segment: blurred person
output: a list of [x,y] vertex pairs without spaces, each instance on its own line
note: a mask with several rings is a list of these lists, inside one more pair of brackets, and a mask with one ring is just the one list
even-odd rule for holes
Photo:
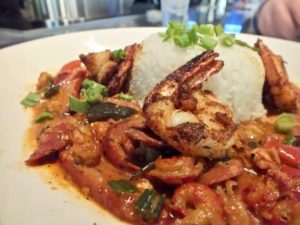
[[256,18],[255,24],[257,29],[257,32],[263,35],[271,36],[276,37],[287,39],[300,41],[300,0],[265,0],[261,6],[257,13]]

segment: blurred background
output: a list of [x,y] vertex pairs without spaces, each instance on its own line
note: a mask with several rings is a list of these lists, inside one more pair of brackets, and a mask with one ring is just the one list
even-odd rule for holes
[[[0,0],[0,47],[3,47],[22,42],[48,36],[59,34],[86,30],[110,28],[123,27],[146,27],[161,26],[162,22],[162,18],[160,8],[160,0]],[[243,32],[252,33],[251,22],[262,0],[190,0],[187,21],[189,23],[211,23],[215,24],[222,23],[226,32],[236,33]]]

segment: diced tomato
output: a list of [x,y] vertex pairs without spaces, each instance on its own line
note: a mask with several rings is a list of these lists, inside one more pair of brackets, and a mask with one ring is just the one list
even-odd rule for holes
[[60,73],[72,72],[73,70],[78,68],[81,67],[81,61],[79,60],[75,60],[71,61],[63,66],[62,67],[59,72]]
[[274,148],[278,151],[280,159],[286,164],[290,166],[296,167],[300,166],[300,148],[293,146],[283,144],[279,139],[275,138],[270,138],[266,143],[264,146],[264,147],[269,148]]

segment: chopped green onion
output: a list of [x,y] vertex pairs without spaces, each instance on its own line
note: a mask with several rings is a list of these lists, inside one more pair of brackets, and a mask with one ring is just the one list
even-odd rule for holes
[[135,208],[136,212],[140,214],[142,217],[144,221],[150,221],[154,222],[158,219],[163,207],[165,196],[159,194],[153,190],[147,189],[146,189],[140,197],[137,202]]
[[297,140],[296,137],[289,135],[284,139],[284,142],[283,143],[287,145],[294,145],[292,144],[296,143]]
[[122,92],[120,94],[120,98],[124,100],[130,101],[133,100],[133,96],[125,94]]
[[276,131],[283,133],[288,133],[292,131],[296,124],[296,119],[294,115],[292,114],[284,113],[280,115],[275,122],[274,126],[275,126]]
[[224,34],[220,36],[220,41],[222,46],[227,47],[231,47],[233,44],[234,46],[235,40],[234,36],[228,34]]
[[202,24],[198,27],[197,32],[201,34],[210,36],[214,36],[215,34],[214,26],[211,24]]
[[30,92],[29,92],[25,98],[20,102],[21,104],[28,107],[32,107],[36,105],[38,102],[39,104],[40,99],[40,95],[38,93]]
[[[235,40],[234,36],[230,34],[225,34],[223,28],[221,24],[215,26],[211,24],[192,25],[192,28],[187,27],[186,24],[176,21],[170,21],[167,28],[165,32],[159,34],[163,39],[164,42],[170,39],[176,44],[174,45],[184,48],[197,44],[208,50],[213,50],[218,43],[225,47],[230,47],[234,44],[240,45],[249,48],[253,50],[258,50],[251,47],[245,42],[239,40]],[[219,36],[217,40],[213,37]]]
[[108,91],[107,87],[97,82],[91,80],[85,79],[83,82],[83,88],[86,89],[90,89],[88,88],[94,89],[98,89],[101,94],[106,97],[107,95],[108,97]]
[[218,41],[211,37],[207,36],[204,36],[199,39],[200,41],[199,45],[206,49],[207,50],[213,50],[216,46],[218,43]]
[[167,32],[171,35],[179,35],[183,34],[186,30],[186,26],[185,24],[180,22],[181,21],[171,21],[168,23],[168,27]]
[[90,107],[89,103],[86,101],[81,100],[76,98],[72,96],[69,96],[69,109],[74,112],[85,114],[87,113]]
[[224,30],[222,25],[221,24],[217,24],[219,25],[216,25],[214,29],[215,29],[215,32],[217,36],[219,36],[224,33]]
[[117,60],[121,60],[125,58],[125,54],[126,55],[124,50],[120,49],[112,51],[112,57]]
[[138,192],[137,188],[129,182],[126,180],[112,180],[108,181],[108,184],[113,191],[117,193],[133,193]]
[[197,34],[196,27],[194,26],[193,28],[187,31],[187,34],[190,40],[190,41],[192,44],[197,43],[197,42],[199,38]]
[[45,112],[42,112],[36,117],[35,122],[37,123],[41,123],[47,120],[52,120],[54,117],[52,113],[44,111]]
[[60,86],[58,85],[56,85],[49,88],[49,89],[45,91],[44,96],[44,98],[48,99],[49,98],[50,98],[58,93]]
[[91,103],[94,103],[102,100],[103,98],[103,96],[108,96],[108,88],[101,84],[91,80],[85,79],[83,83],[83,88],[81,91],[81,92],[83,95],[85,100]]
[[82,89],[81,92],[84,98],[87,102],[93,103],[103,100],[103,97],[97,89]]
[[191,45],[191,42],[189,37],[186,33],[184,34],[183,34],[180,36],[173,37],[175,38],[173,39],[175,44],[180,47],[183,48],[187,47]]
[[250,45],[243,41],[239,40],[236,39],[235,41],[235,45],[236,44],[240,46],[248,48],[254,51],[258,51],[258,49],[254,47],[251,47]]
[[180,22],[181,21],[175,20],[170,20],[168,23],[168,27],[170,28],[177,29],[181,29],[179,28],[183,29],[185,28],[185,24]]

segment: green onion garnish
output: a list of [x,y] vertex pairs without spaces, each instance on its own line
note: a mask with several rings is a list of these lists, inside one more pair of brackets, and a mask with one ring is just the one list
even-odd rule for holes
[[140,197],[137,202],[135,208],[136,212],[141,215],[144,221],[149,221],[153,222],[157,220],[158,219],[163,207],[165,197],[164,196],[159,194],[153,190],[147,189],[146,189]]
[[130,101],[133,100],[133,96],[126,94],[125,95],[122,91],[120,94],[120,98],[124,100]]
[[222,46],[227,47],[231,47],[233,44],[234,46],[235,40],[234,36],[228,34],[224,34],[220,36],[220,41]]
[[107,87],[101,84],[91,80],[85,79],[83,82],[81,92],[82,96],[83,94],[83,99],[78,99],[72,96],[69,96],[69,108],[71,111],[80,113],[84,114],[88,114],[88,113],[91,108],[91,107],[100,102],[100,101],[104,99],[102,98],[108,96],[108,91]]
[[178,21],[169,21],[168,26],[168,27],[165,33],[161,33],[160,36],[163,37],[163,41],[166,41],[171,38],[182,35],[184,33],[185,33],[186,28],[185,24]]
[[[165,41],[170,39],[174,40],[173,41],[178,47],[185,48],[195,44],[197,44],[203,47],[203,48],[211,50],[215,48],[218,42],[214,37],[216,33],[215,34],[215,29],[213,25],[209,24],[195,25],[191,28],[187,28],[187,26],[183,23],[176,21],[170,21],[168,25],[168,27],[165,33],[159,35],[164,38],[163,40]],[[220,28],[217,29],[220,30]]]
[[186,34],[183,34],[180,36],[173,37],[175,38],[173,39],[175,44],[180,47],[183,48],[187,47],[191,45],[191,42],[189,37],[188,34],[184,33]]
[[121,49],[116,50],[112,51],[112,57],[116,60],[121,60],[125,58],[125,51]]
[[201,42],[198,44],[207,50],[213,50],[216,46],[218,43],[219,42],[212,37],[206,36],[204,36],[200,38],[199,41]]
[[178,21],[170,21],[168,25],[168,28],[166,32],[170,35],[173,36],[179,35],[183,34],[186,30],[186,26],[185,24]]
[[290,133],[292,131],[296,124],[296,120],[295,115],[287,113],[284,113],[280,115],[275,122],[274,126],[276,131],[280,132],[281,133]]
[[125,180],[111,180],[107,182],[109,183],[108,184],[113,191],[117,193],[133,193],[138,192],[137,188],[132,184],[129,181]]
[[197,42],[199,38],[197,34],[196,28],[194,26],[193,28],[187,31],[187,34],[189,38],[191,43],[193,44],[197,43]]
[[103,96],[104,97],[108,96],[108,88],[101,84],[91,80],[85,79],[82,86],[83,86],[81,92],[83,95],[85,100],[91,103],[95,103],[95,102],[103,100]]
[[215,32],[214,27],[212,24],[202,24],[199,26],[198,27],[197,31],[201,34],[211,36],[215,36]]
[[74,112],[85,114],[87,113],[90,107],[89,103],[86,101],[78,99],[72,96],[69,96],[69,109]]
[[249,48],[257,52],[257,49],[250,46],[245,42],[239,40],[235,40],[234,36],[230,34],[225,34],[223,28],[220,24],[215,26],[211,24],[207,24],[195,25],[190,28],[186,26],[187,25],[178,21],[170,21],[166,30],[164,33],[160,33],[160,35],[163,39],[163,41],[172,40],[175,44],[175,45],[179,47],[184,48],[191,46],[195,44],[199,45],[208,50],[212,50],[216,47],[219,42],[222,47],[230,47],[235,44]]
[[220,24],[219,24],[214,27],[216,35],[219,36],[224,33],[224,30],[222,25]]
[[54,117],[52,113],[44,111],[45,112],[42,112],[36,117],[35,122],[37,123],[41,123],[47,120],[52,120]]
[[40,99],[40,95],[34,92],[29,92],[25,98],[20,102],[21,104],[28,107],[32,107],[36,105],[38,102],[39,104]]
[[287,145],[291,145],[295,144],[297,140],[296,137],[289,135],[284,139],[283,143]]

